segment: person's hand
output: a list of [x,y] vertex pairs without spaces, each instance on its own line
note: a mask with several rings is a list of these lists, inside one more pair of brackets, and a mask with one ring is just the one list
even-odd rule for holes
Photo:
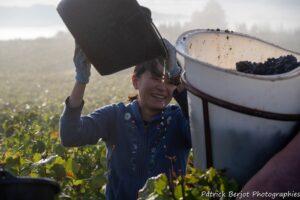
[[75,43],[75,50],[73,60],[74,63],[76,68],[76,74],[75,78],[79,83],[83,84],[87,84],[89,81],[91,66],[91,64],[85,54],[77,43],[76,41]]
[[168,79],[169,78],[171,83],[175,85],[181,84],[180,83],[180,77],[182,70],[182,68],[176,58],[176,51],[175,47],[168,41],[169,40],[163,39],[163,41],[168,51],[168,56],[166,62],[166,71],[168,75]]

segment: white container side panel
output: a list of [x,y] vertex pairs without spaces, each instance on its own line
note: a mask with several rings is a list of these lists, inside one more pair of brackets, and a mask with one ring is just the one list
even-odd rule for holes
[[211,129],[212,145],[214,147],[213,154],[213,158],[214,166],[219,169],[226,169],[227,174],[232,177],[243,183],[256,173],[267,160],[284,146],[289,140],[291,131],[294,126],[294,122],[286,122],[264,119],[235,112],[210,104],[209,108]]
[[206,163],[205,137],[204,132],[204,124],[203,113],[202,100],[192,94],[188,92],[188,102],[192,102],[194,103],[189,103],[190,126],[191,130],[192,144],[193,148],[194,164],[195,166],[204,170],[207,168]]
[[[294,122],[286,122],[270,120],[246,115],[228,110],[215,105],[209,104],[209,113],[211,132],[213,163],[217,169],[225,169],[227,174],[242,183],[249,179],[253,175],[257,172],[264,163],[287,143],[291,136],[290,134],[295,124]],[[204,170],[207,168],[206,163],[205,137],[204,128],[204,124],[202,104],[202,100],[189,93],[190,106],[191,128],[193,147],[195,166]]]

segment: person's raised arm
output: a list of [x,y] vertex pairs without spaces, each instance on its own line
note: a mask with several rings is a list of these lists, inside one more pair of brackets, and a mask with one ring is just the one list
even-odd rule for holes
[[84,92],[85,92],[86,84],[83,84],[77,81],[76,81],[72,91],[69,97],[68,101],[68,105],[72,108],[78,107],[82,104],[83,100]]
[[75,80],[76,80],[75,84],[72,91],[70,95],[67,99],[65,103],[65,108],[61,116],[60,121],[59,127],[60,137],[61,141],[64,146],[77,146],[81,145],[82,140],[79,139],[82,131],[82,123],[80,123],[81,119],[80,118],[82,109],[84,104],[83,99],[84,94],[86,85],[89,81],[90,71],[91,65],[89,61],[84,53],[77,43],[75,43],[75,50],[73,60],[75,66],[76,72]]
[[82,50],[76,42],[74,57],[73,59],[76,69],[76,78],[75,76],[76,81],[70,96],[68,100],[69,100],[69,106],[73,108],[76,107],[80,106],[83,101],[83,98],[86,85],[89,81],[91,65],[90,61],[88,59]]

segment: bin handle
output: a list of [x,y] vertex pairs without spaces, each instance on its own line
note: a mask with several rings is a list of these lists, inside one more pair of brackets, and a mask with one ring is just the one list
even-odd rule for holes
[[181,77],[183,83],[186,89],[193,94],[202,99],[206,100],[210,103],[214,104],[221,107],[241,113],[257,117],[281,121],[300,121],[300,114],[286,114],[270,112],[260,110],[247,107],[232,103],[209,95],[202,91],[201,91],[193,86],[192,85],[187,79],[186,77],[186,73],[184,72]]

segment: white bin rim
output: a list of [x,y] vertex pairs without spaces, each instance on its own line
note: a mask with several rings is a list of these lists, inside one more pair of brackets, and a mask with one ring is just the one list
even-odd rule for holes
[[269,75],[259,75],[239,72],[239,71],[231,69],[226,69],[222,68],[210,63],[194,58],[189,54],[187,48],[187,44],[189,40],[190,37],[194,35],[210,33],[208,34],[223,34],[240,36],[245,38],[246,39],[250,39],[255,40],[260,42],[274,47],[275,48],[283,50],[290,53],[291,54],[298,57],[298,63],[299,61],[300,53],[293,51],[289,50],[274,44],[255,37],[245,34],[226,30],[222,30],[216,29],[218,30],[208,29],[195,29],[193,30],[187,31],[181,34],[178,38],[175,45],[177,52],[183,56],[188,58],[196,62],[203,64],[203,66],[211,68],[225,72],[248,78],[269,81],[277,81],[294,78],[295,77],[300,75],[300,67],[298,67],[291,71],[286,73],[281,74]]

